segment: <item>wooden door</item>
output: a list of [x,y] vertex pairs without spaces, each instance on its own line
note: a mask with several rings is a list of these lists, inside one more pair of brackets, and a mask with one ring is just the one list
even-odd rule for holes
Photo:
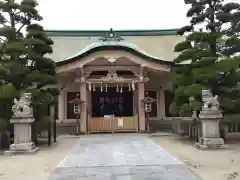
[[[132,91],[128,91],[128,88],[123,88],[123,92],[121,93],[116,91],[116,88],[108,88],[107,92],[102,92],[98,91],[92,92],[92,108],[91,115],[89,115],[88,122],[88,131],[91,132],[105,132],[128,131],[133,131],[137,130],[138,124],[137,119],[133,114],[133,93]],[[121,126],[121,122],[123,122],[122,124]]]

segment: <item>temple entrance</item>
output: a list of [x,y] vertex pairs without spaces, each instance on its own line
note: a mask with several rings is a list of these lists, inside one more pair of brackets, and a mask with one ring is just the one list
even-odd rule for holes
[[92,117],[103,117],[109,115],[113,115],[117,117],[124,117],[133,116],[133,93],[132,91],[128,91],[127,88],[123,88],[123,92],[117,92],[115,87],[111,87],[109,88],[108,88],[107,92],[94,91],[90,92],[92,93]]
[[134,112],[134,108],[133,91],[129,91],[127,87],[123,87],[121,92],[115,87],[108,87],[107,92],[98,90],[91,92],[91,113],[88,119],[88,132],[106,132],[129,131],[138,131],[138,121],[136,115]]

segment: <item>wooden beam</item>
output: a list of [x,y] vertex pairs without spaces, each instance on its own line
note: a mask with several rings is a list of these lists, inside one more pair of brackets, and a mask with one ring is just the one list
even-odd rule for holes
[[85,66],[84,68],[84,72],[86,73],[90,73],[94,71],[105,71],[110,69],[108,68],[112,68],[117,71],[118,70],[123,70],[127,71],[126,70],[134,72],[139,72],[139,66]]

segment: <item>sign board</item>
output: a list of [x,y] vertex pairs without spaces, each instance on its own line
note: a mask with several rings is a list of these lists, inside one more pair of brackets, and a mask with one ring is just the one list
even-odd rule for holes
[[104,119],[110,119],[111,115],[104,115]]
[[118,120],[118,125],[119,127],[123,127],[123,120],[124,119],[120,118]]
[[152,111],[152,107],[150,103],[146,103],[145,106],[145,112],[150,113]]
[[80,114],[80,105],[78,104],[74,104],[74,114]]

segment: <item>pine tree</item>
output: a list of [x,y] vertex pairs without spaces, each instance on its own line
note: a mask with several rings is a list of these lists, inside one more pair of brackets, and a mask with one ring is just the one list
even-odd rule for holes
[[[222,64],[223,68],[221,69],[227,69],[224,66],[229,66],[228,72],[226,70],[225,73],[225,77],[223,78],[221,83],[223,91],[224,96],[221,98],[224,109],[227,113],[237,113],[239,112],[240,104],[240,86],[239,88],[240,76],[239,66],[240,58],[240,4],[236,3],[228,3],[223,6],[222,10],[223,12],[229,14],[227,15],[231,17],[231,19],[228,23],[229,27],[224,31],[224,35],[225,35],[223,39],[224,41],[222,51],[223,56],[228,59],[232,61],[236,61],[236,63],[232,63],[233,67],[230,66],[228,61],[222,61]],[[232,83],[232,86],[229,86],[229,83]],[[238,81],[237,85],[235,82],[238,80]]]
[[229,4],[225,4],[222,11],[231,15],[231,19],[229,22],[229,26],[225,31],[225,39],[223,51],[222,54],[228,57],[234,56],[238,56],[238,54],[236,54],[240,52],[240,4],[236,3],[227,3]]
[[[53,41],[48,37],[44,31],[43,27],[37,24],[32,24],[27,27],[27,33],[25,39],[27,43],[27,49],[31,49],[30,50],[27,55],[28,62],[28,66],[30,73],[27,74],[25,78],[25,84],[30,85],[35,88],[31,88],[33,93],[33,103],[35,110],[35,118],[39,119],[43,117],[48,115],[48,108],[50,104],[54,104],[56,102],[56,98],[59,91],[54,87],[48,85],[56,85],[57,82],[55,68],[55,62],[51,59],[47,58],[45,55],[53,52],[52,47]],[[32,44],[33,40],[34,38],[34,44]]]
[[[41,18],[36,8],[38,4],[36,0],[22,0],[20,3],[15,0],[0,0],[0,53],[1,57],[0,62],[0,75],[1,77],[0,92],[3,92],[1,97],[6,97],[6,93],[11,101],[12,104],[12,97],[25,91],[31,91],[33,94],[33,106],[39,106],[41,105],[45,107],[54,102],[57,92],[57,88],[48,88],[47,85],[56,84],[55,63],[50,59],[45,57],[47,53],[52,53],[52,48],[51,46],[53,43],[51,39],[46,36],[43,27],[35,23],[43,19]],[[2,102],[6,103],[6,99]],[[43,114],[42,113],[34,113],[36,114]]]
[[[233,108],[233,103],[229,107],[228,103],[223,103],[223,101],[233,102],[232,101],[230,94],[225,89],[234,89],[239,81],[238,77],[233,78],[233,75],[229,81],[228,71],[236,71],[239,66],[239,60],[237,57],[233,58],[227,57],[223,54],[223,50],[226,45],[224,38],[226,33],[224,26],[232,20],[232,15],[230,12],[238,8],[237,4],[233,3],[224,4],[223,0],[185,0],[185,3],[191,7],[186,14],[188,18],[191,18],[189,25],[179,29],[178,34],[187,36],[185,40],[176,45],[174,51],[179,53],[178,57],[174,60],[177,65],[172,72],[172,90],[175,96],[170,108],[171,113],[174,115],[187,116],[191,115],[192,111],[199,111],[202,105],[201,98],[201,89],[211,89],[213,93],[219,95],[221,107],[224,110]],[[226,12],[226,8],[231,9]]]

